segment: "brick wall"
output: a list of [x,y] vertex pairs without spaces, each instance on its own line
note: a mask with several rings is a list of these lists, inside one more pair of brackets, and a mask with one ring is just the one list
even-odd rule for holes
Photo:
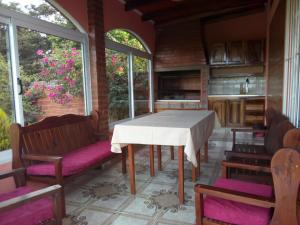
[[57,116],[67,114],[79,114],[84,115],[84,102],[83,98],[79,97],[74,97],[70,103],[64,105],[58,104],[52,101],[47,97],[39,99],[38,100],[36,104],[41,107],[41,112],[42,110],[43,114],[37,117],[37,121],[47,117],[52,116]]
[[103,138],[108,138],[108,86],[106,77],[105,60],[104,21],[103,16],[103,0],[87,0],[88,20],[88,26],[90,58],[90,66],[92,89],[92,99],[93,109],[98,110],[100,118],[99,127],[99,133],[103,135]]
[[183,67],[194,66],[202,64],[206,64],[205,53],[202,45],[201,26],[200,22],[196,21],[188,21],[188,22],[172,24],[165,26],[157,28],[156,53],[154,59],[154,63],[155,69],[170,68]]

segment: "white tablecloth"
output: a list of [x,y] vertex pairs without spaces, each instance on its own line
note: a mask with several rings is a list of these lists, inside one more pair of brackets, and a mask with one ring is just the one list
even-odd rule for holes
[[117,153],[121,153],[121,148],[129,144],[161,145],[178,146],[185,146],[184,151],[187,156],[187,159],[192,162],[194,166],[197,166],[196,153],[206,142],[211,134],[214,128],[219,126],[218,120],[214,111],[198,110],[168,110],[125,122],[120,124],[115,125],[111,145],[112,143],[111,151]]

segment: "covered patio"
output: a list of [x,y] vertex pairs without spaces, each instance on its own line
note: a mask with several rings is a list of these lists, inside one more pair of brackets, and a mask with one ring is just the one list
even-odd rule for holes
[[297,199],[300,176],[299,163],[300,67],[299,60],[300,44],[300,4],[298,0],[228,0],[220,1],[198,0],[40,0],[0,0],[0,219],[0,225],[24,224],[105,225],[143,225],[205,225],[224,224],[257,225],[300,224]]

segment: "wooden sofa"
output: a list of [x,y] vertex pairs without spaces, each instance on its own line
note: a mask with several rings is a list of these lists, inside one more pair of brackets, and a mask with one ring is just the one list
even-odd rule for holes
[[30,186],[26,186],[25,172],[25,168],[20,168],[15,170],[0,174],[0,179],[4,179],[8,177],[14,177],[16,186],[14,190],[0,194],[0,224],[5,225],[13,225],[20,224],[33,225],[41,223],[44,224],[54,224],[58,225],[62,224],[62,216],[61,209],[63,208],[61,198],[61,185],[55,185],[38,190],[34,191]]
[[[48,117],[41,121],[28,126],[23,127],[18,124],[12,124],[10,130],[11,142],[13,153],[13,168],[25,167],[28,179],[44,182],[51,184],[60,184],[63,188],[64,183],[76,176],[80,175],[89,169],[99,167],[104,162],[110,159],[117,154],[112,153],[110,149],[111,147],[110,140],[101,140],[101,137],[97,131],[99,116],[98,112],[94,112],[89,116],[85,116],[70,114],[59,116]],[[126,154],[123,150],[122,157],[122,172],[126,174]]]

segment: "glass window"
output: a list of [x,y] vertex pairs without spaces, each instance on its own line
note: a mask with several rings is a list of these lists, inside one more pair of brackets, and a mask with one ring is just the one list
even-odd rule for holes
[[146,52],[146,50],[142,43],[132,34],[131,33],[121,29],[115,29],[106,33],[106,37],[111,40],[118,43],[134,48],[138,49],[138,50]]
[[27,29],[28,28],[18,27],[17,31],[19,52],[20,72],[23,88],[23,103],[24,119],[25,123],[32,123],[49,116],[68,114],[68,113],[77,114],[84,114],[85,111],[83,87],[82,58],[81,43]]
[[11,78],[10,74],[11,74],[9,55],[8,27],[6,24],[0,23],[0,91],[0,147],[0,151],[10,148],[9,137],[9,127],[12,121],[14,123],[15,117],[13,100],[12,83]]
[[44,20],[48,22],[54,23],[61,26],[75,30],[76,28],[72,23],[50,4],[44,0],[21,0],[23,1],[17,0],[1,0],[0,3],[0,7],[1,7],[16,11],[30,16]]
[[[119,44],[111,44],[111,41],[107,41],[106,46],[106,68],[109,87],[109,121],[110,123],[129,118],[131,118],[149,113],[151,110],[150,98],[151,100],[150,83],[151,81],[149,67],[151,56],[145,49],[141,42],[135,36],[124,30],[116,29],[106,33],[106,34],[109,39]],[[125,45],[129,46],[129,48],[123,46]]]
[[149,90],[149,82],[148,59],[143,58],[135,56],[133,56],[133,82],[134,98],[135,116],[137,116],[148,113],[150,112],[149,105],[149,99],[150,95]]
[[128,80],[129,82],[128,73],[128,57],[126,54],[115,51],[106,48],[106,69],[109,87],[109,122],[111,123],[120,120],[125,119],[130,117],[129,104],[129,97]]

